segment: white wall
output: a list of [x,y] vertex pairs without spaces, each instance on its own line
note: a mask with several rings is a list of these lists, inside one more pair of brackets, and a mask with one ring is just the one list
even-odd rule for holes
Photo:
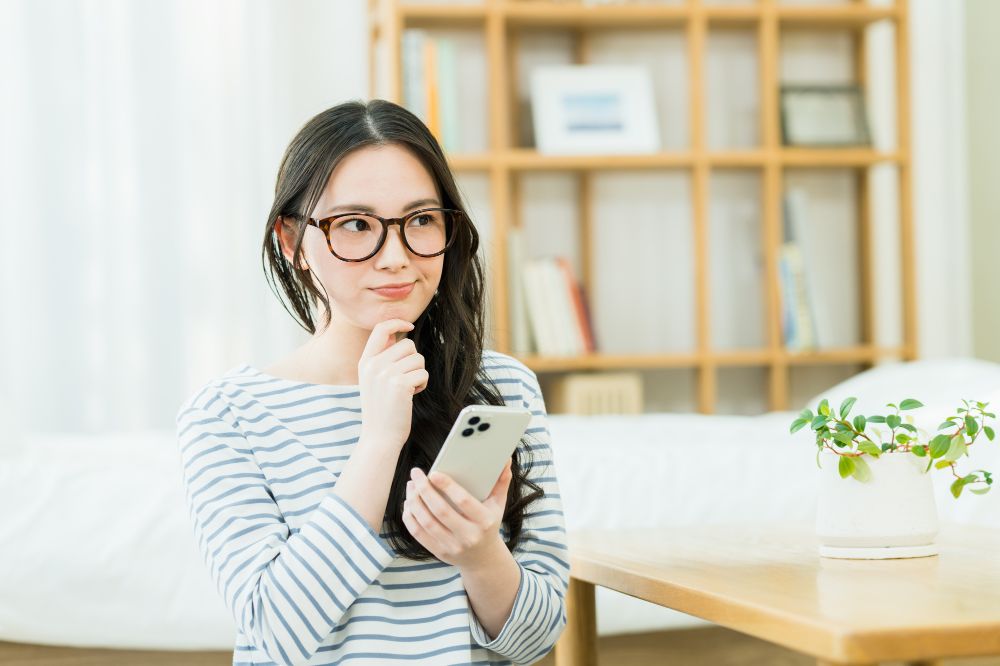
[[971,249],[973,272],[972,282],[974,334],[974,351],[976,356],[1000,362],[1000,249],[1000,189],[996,186],[1000,173],[1000,128],[997,123],[1000,95],[997,73],[1000,68],[1000,42],[996,38],[996,29],[1000,22],[1000,4],[994,0],[969,0],[966,4],[966,77],[970,234],[973,241]]

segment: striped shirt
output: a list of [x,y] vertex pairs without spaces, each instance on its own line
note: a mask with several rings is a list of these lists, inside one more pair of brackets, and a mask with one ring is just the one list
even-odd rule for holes
[[569,571],[562,506],[553,463],[544,402],[535,373],[513,357],[485,349],[482,368],[500,389],[506,404],[527,407],[533,412],[520,458],[529,476],[546,494],[527,507],[520,541],[513,554],[522,575],[511,612],[498,635],[491,640],[472,610],[457,567],[436,560],[418,561],[396,555],[387,540],[388,523],[378,535],[353,507],[330,491],[359,439],[361,408],[359,386],[314,385],[268,375],[248,364],[237,366],[197,390],[176,413],[180,467],[195,537],[213,579],[237,625],[233,664],[383,664],[395,661],[438,666],[454,664],[530,664],[548,654],[566,624],[564,600]]

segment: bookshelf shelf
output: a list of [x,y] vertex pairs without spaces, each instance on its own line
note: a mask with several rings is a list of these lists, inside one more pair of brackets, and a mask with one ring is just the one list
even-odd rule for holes
[[728,367],[767,366],[777,361],[791,365],[811,365],[873,362],[880,358],[903,355],[906,351],[901,347],[879,347],[868,345],[807,352],[763,349],[662,354],[588,354],[570,357],[529,355],[519,357],[528,367],[537,372],[556,372],[590,370],[686,368],[697,368],[701,366]]
[[897,7],[875,7],[862,4],[839,6],[818,6],[814,7],[800,6],[784,6],[777,9],[777,18],[783,26],[799,28],[863,27],[871,23],[886,20],[895,20],[900,16]]
[[[406,24],[452,24],[467,25],[485,22],[488,16],[494,15],[503,19],[508,26],[517,27],[653,28],[676,27],[701,18],[714,25],[753,25],[768,13],[767,5],[726,6],[700,5],[577,5],[569,3],[554,4],[512,1],[508,3],[464,4],[456,3],[448,4],[418,3],[397,5],[400,17]],[[772,10],[780,24],[797,27],[857,27],[879,21],[897,19],[899,12],[895,7],[877,7],[857,4],[838,6],[777,6]]]
[[[915,359],[917,347],[910,153],[908,20],[907,1],[846,0],[839,5],[797,5],[778,0],[756,0],[736,7],[691,0],[661,5],[637,4],[590,5],[568,1],[484,0],[480,3],[404,3],[399,0],[370,0],[373,54],[380,40],[387,56],[381,80],[371,68],[371,92],[403,104],[403,36],[411,28],[457,34],[480,44],[487,110],[482,132],[485,143],[468,152],[452,151],[448,158],[453,169],[487,182],[490,217],[489,284],[493,345],[498,351],[514,354],[540,375],[584,371],[683,369],[693,372],[697,411],[711,414],[727,392],[724,383],[734,370],[760,382],[769,409],[787,409],[796,375],[807,369],[840,366],[865,368],[886,359]],[[601,177],[624,172],[645,183],[662,178],[682,183],[688,199],[683,210],[692,224],[683,232],[693,269],[684,287],[691,290],[690,321],[693,338],[690,351],[642,353],[592,352],[569,357],[513,352],[508,239],[523,227],[525,193],[533,179],[558,173],[574,185],[566,205],[578,243],[581,285],[591,297],[607,275],[594,267],[601,238],[594,226]],[[555,33],[568,38],[570,63],[602,62],[595,45],[634,31],[637,41],[668,39],[688,76],[679,76],[677,68],[666,72],[687,97],[686,105],[672,105],[670,118],[682,118],[685,137],[664,142],[665,149],[648,155],[545,155],[528,146],[522,131],[525,109],[519,106],[523,79],[518,55],[530,39]],[[826,31],[852,63],[832,76],[867,88],[868,28],[891,23],[892,83],[876,90],[894,95],[892,133],[891,148],[786,148],[781,142],[778,84],[786,79],[783,36],[799,40]],[[813,176],[850,184],[824,189],[823,207],[840,206],[837,219],[857,225],[847,235],[857,243],[837,256],[857,261],[857,341],[831,342],[814,352],[788,349],[783,338],[782,285],[778,259],[783,257],[784,189]],[[732,231],[734,202],[715,209],[714,192],[741,178],[756,198],[738,201],[742,223],[755,229],[738,246],[759,264],[759,285],[747,287],[759,295],[759,339],[728,349],[714,332],[724,330],[712,306],[720,288],[718,268],[733,257],[717,249],[720,235]],[[752,113],[753,137],[727,143],[711,132],[709,113],[727,102],[718,87],[710,88],[712,70],[719,72],[718,34],[724,50],[734,34],[755,67],[756,80],[742,86],[756,91]],[[897,217],[899,293],[875,295],[880,286],[875,267],[884,263],[885,239],[878,236],[872,210],[875,167],[890,166],[896,180],[890,203]],[[879,297],[900,306],[899,341],[886,343],[875,334]]]
[[861,149],[818,149],[785,148],[774,151],[756,149],[710,152],[699,156],[692,152],[665,152],[635,155],[545,155],[530,149],[512,149],[491,155],[454,155],[449,158],[452,166],[458,170],[484,171],[496,165],[516,171],[579,171],[609,169],[647,169],[688,168],[694,166],[697,160],[703,160],[708,166],[718,168],[763,167],[771,162],[790,167],[866,167],[884,163],[897,164],[903,160],[901,153]]

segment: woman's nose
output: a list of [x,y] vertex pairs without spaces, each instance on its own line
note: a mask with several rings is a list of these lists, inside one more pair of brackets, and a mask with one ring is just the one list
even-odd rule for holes
[[378,262],[388,261],[392,263],[406,263],[408,260],[408,251],[402,239],[402,231],[399,225],[392,225],[387,232],[387,236],[384,243],[377,256]]

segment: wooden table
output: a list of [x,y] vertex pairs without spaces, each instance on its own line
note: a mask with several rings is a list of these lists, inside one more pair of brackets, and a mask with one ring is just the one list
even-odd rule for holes
[[819,557],[812,524],[692,527],[645,530],[587,530],[568,533],[571,573],[567,602],[568,624],[554,651],[557,666],[593,666],[597,663],[595,585],[613,589],[815,657],[819,664],[869,664],[897,660],[926,665],[939,658],[1000,655],[1000,530],[945,523],[938,536],[940,555],[922,558],[883,560],[842,560]]

